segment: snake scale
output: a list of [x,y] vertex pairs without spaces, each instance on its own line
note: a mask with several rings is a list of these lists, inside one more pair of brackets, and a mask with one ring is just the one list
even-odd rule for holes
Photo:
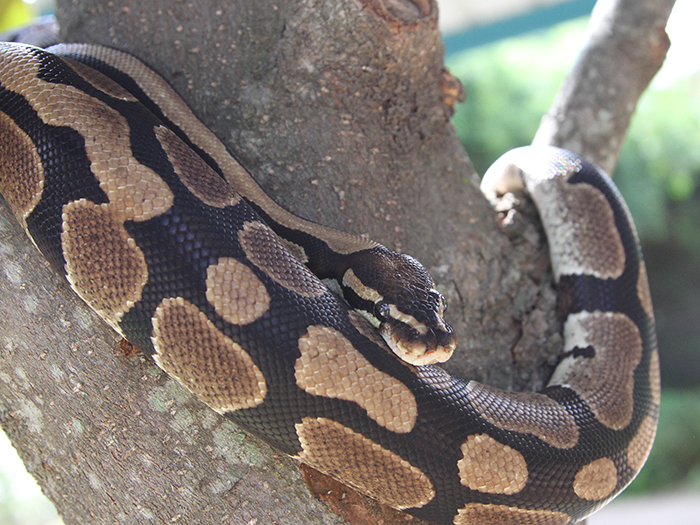
[[[488,194],[526,188],[537,206],[548,237],[564,326],[564,348],[549,384],[540,393],[513,393],[454,377],[432,364],[447,359],[457,343],[443,319],[444,301],[420,263],[369,240],[322,227],[284,211],[263,192],[247,172],[156,73],[128,54],[93,45],[60,45],[47,50],[3,42],[0,47],[0,190],[34,243],[69,282],[71,287],[109,324],[217,412],[235,420],[286,453],[377,500],[438,525],[561,525],[578,522],[610,501],[629,484],[645,463],[656,434],[660,396],[659,373],[652,309],[645,267],[629,211],[608,176],[578,156],[561,149],[529,147],[508,152],[487,172],[481,189]],[[337,279],[347,302],[328,290],[321,278]]]

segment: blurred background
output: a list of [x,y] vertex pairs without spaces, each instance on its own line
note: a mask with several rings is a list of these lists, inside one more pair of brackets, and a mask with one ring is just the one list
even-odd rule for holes
[[[590,525],[624,524],[645,525],[668,523],[676,525],[700,525],[700,62],[698,25],[700,4],[697,0],[677,0],[667,28],[672,44],[666,63],[640,102],[613,177],[629,205],[642,240],[658,327],[663,389],[659,430],[649,461],[630,488],[622,496],[588,521]],[[585,41],[585,28],[595,0],[439,0],[448,69],[463,82],[467,92],[466,102],[459,105],[452,121],[479,174],[506,150],[530,143],[560,84]],[[0,525],[61,525],[61,520],[20,461],[6,437],[0,432]],[[51,0],[0,0],[0,33],[54,11]]]

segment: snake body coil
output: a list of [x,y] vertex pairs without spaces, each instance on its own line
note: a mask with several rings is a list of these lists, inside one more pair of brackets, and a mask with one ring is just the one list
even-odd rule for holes
[[[508,153],[486,175],[483,190],[504,192],[526,185],[539,210],[549,239],[553,266],[565,318],[564,349],[549,385],[540,393],[512,393],[453,377],[433,366],[413,366],[397,358],[374,328],[378,328],[394,352],[418,365],[446,359],[456,343],[442,316],[445,303],[420,265],[373,242],[319,226],[290,215],[268,198],[218,140],[198,121],[162,79],[130,55],[98,46],[66,45],[47,50],[0,43],[0,190],[38,248],[67,278],[74,290],[106,321],[213,409],[244,425],[281,450],[384,503],[439,525],[531,524],[560,525],[577,522],[608,502],[627,486],[645,463],[656,432],[660,392],[653,315],[644,265],[627,207],[606,175],[574,154],[553,148],[526,148]],[[326,289],[317,276],[338,278],[349,300],[366,311],[363,317]],[[374,284],[375,266],[383,277],[410,274],[418,283],[408,299],[399,283]],[[406,333],[418,343],[403,343]]]

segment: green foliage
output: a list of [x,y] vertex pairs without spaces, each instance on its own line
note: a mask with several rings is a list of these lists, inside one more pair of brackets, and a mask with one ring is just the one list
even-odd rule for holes
[[[700,268],[700,129],[700,74],[663,89],[652,88],[642,97],[628,133],[614,177],[629,206],[643,242],[651,241],[657,246],[678,246],[683,254],[695,262],[686,266]],[[456,112],[453,123],[478,172],[482,174],[495,159],[509,149],[530,143],[559,86],[584,43],[585,21],[574,21],[544,32],[517,38],[467,52],[451,60],[449,68],[463,83],[467,91],[467,100]],[[647,465],[626,493],[693,485],[700,488],[700,390],[678,391],[664,390],[658,436]],[[679,304],[678,290],[662,289],[660,285],[656,297],[670,295],[672,304]],[[696,297],[695,289],[687,275],[678,276],[684,290]],[[683,333],[685,347],[698,345],[692,333]],[[662,355],[662,364],[671,354],[669,333]],[[665,310],[660,314],[674,315],[678,310]],[[663,275],[657,275],[657,283],[664,284]],[[691,319],[691,312],[686,308],[686,318]]]
[[663,390],[659,426],[654,446],[647,463],[625,494],[630,495],[650,490],[672,489],[684,486],[700,489],[700,391],[696,390],[687,391]]
[[700,174],[700,103],[697,98],[700,93],[700,78],[692,77],[679,81],[671,87],[661,90],[650,90],[640,102],[615,174],[615,180],[631,208],[641,235],[644,239],[658,242],[671,238],[696,254],[700,256],[700,244],[697,233],[700,222],[697,210]]
[[[467,101],[457,109],[453,123],[478,172],[482,174],[495,159],[511,148],[530,143],[561,82],[573,64],[585,40],[585,20],[576,20],[546,31],[511,39],[486,47],[469,51],[449,61],[450,70],[463,82],[467,92]],[[658,242],[671,237],[700,256],[700,214],[698,208],[700,177],[700,87],[700,78],[688,78],[665,89],[651,89],[642,98],[630,128],[614,177],[632,212],[642,239]]]
[[0,31],[4,31],[8,29],[26,24],[35,16],[34,10],[29,4],[24,2],[21,0],[0,0]]
[[582,46],[585,21],[577,20],[532,35],[515,38],[466,52],[448,61],[448,65],[453,74],[461,80],[467,92],[467,98],[464,104],[458,106],[453,122],[458,134],[478,172],[482,175],[491,163],[507,150],[530,143],[537,129],[541,117],[546,113],[560,84],[576,58],[576,50]]

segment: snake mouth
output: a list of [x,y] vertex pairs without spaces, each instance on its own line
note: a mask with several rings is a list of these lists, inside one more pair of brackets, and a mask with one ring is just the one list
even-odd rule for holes
[[421,366],[442,363],[448,360],[452,355],[456,347],[456,336],[450,327],[445,325],[445,329],[424,327],[424,331],[400,323],[383,322],[378,330],[394,354],[407,363],[417,366]]

